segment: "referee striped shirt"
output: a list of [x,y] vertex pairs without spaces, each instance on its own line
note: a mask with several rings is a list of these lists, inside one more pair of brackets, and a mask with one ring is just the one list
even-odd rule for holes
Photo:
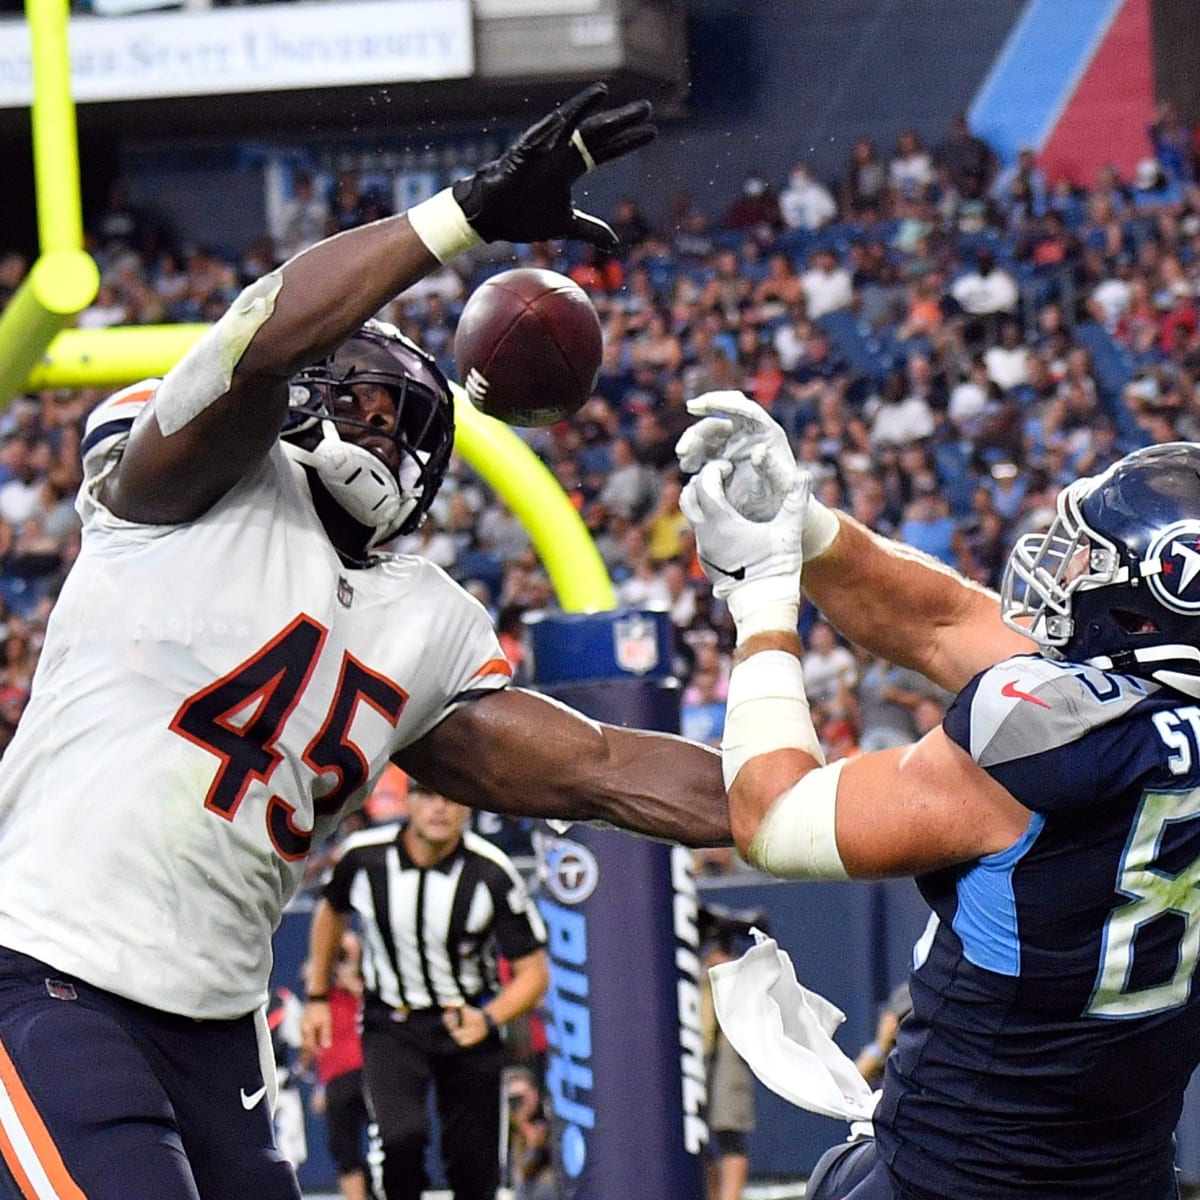
[[389,824],[350,835],[323,893],[334,912],[358,916],[363,947],[363,974],[367,993],[393,1009],[416,1010],[478,1002],[498,992],[497,954],[514,961],[546,945],[545,927],[516,868],[502,850],[467,830],[456,850],[431,867],[416,866],[404,848],[402,824]]

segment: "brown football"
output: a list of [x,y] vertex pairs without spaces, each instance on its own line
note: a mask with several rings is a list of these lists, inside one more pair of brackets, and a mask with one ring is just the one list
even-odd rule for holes
[[546,269],[517,268],[487,278],[470,296],[461,314],[453,342],[458,377],[476,409],[515,426],[548,426],[576,412],[592,395],[601,362],[602,338],[598,316],[586,293],[570,278]]

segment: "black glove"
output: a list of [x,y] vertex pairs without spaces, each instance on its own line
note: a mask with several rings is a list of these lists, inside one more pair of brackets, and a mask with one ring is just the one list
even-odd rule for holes
[[497,159],[480,167],[472,176],[453,184],[453,195],[470,225],[485,242],[500,240],[524,243],[562,237],[584,240],[606,250],[620,245],[617,237],[607,222],[572,207],[572,185],[593,166],[616,158],[649,142],[658,132],[651,122],[652,108],[648,101],[638,101],[613,110],[600,111],[609,89],[598,82],[580,92],[531,127]]

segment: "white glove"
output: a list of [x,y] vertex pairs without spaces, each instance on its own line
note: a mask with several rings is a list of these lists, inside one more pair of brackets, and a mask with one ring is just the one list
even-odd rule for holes
[[731,503],[724,488],[734,469],[729,460],[717,459],[708,463],[691,479],[681,495],[679,507],[694,529],[699,559],[713,586],[714,595],[728,604],[741,643],[755,633],[769,631],[795,631],[798,623],[800,575],[803,564],[802,539],[802,516],[809,500],[809,479],[799,474],[782,498],[776,515],[767,521],[753,521],[740,514]]
[[[784,429],[758,404],[737,390],[708,392],[687,402],[688,413],[704,418],[684,432],[675,446],[682,471],[694,475],[709,459],[724,458],[733,464],[732,476],[726,480],[725,491],[735,510],[754,521],[767,521],[778,512],[784,497],[799,475],[809,476],[797,466]],[[835,513],[811,496],[811,490],[804,515],[803,546],[805,559],[812,560],[828,549],[840,529]]]

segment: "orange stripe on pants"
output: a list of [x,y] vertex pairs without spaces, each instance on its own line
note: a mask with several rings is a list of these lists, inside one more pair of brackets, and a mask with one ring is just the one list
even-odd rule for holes
[[[88,1200],[69,1173],[56,1147],[2,1042],[0,1042],[0,1080],[16,1112],[18,1120],[43,1170],[53,1187],[58,1200]],[[0,1129],[0,1151],[25,1195],[32,1200],[40,1200],[21,1167],[9,1138]]]

